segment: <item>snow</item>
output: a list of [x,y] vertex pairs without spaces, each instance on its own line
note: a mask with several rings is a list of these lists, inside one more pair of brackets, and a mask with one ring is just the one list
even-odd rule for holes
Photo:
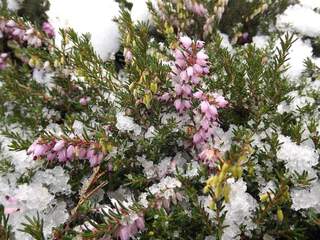
[[[18,10],[20,8],[21,0],[7,0],[8,8],[9,10],[14,11]],[[0,6],[2,6],[2,1],[0,1]]]
[[[289,50],[288,60],[287,62],[289,69],[284,73],[288,76],[290,81],[295,82],[301,75],[304,69],[305,69],[304,62],[307,58],[312,58],[313,51],[310,40],[303,40],[297,35],[293,36],[296,41],[294,42]],[[258,35],[254,37],[253,38],[253,45],[254,43],[257,48],[263,48],[268,46],[269,37],[267,36],[262,35]],[[276,42],[276,47],[280,48],[280,40],[279,40],[277,41]],[[281,38],[284,39],[284,35],[282,35]]]
[[[14,171],[4,174],[0,173],[0,204],[4,205],[5,208],[20,209],[10,214],[9,223],[13,226],[13,230],[15,233],[15,239],[31,240],[32,238],[28,235],[17,230],[23,227],[21,223],[25,222],[25,216],[34,217],[39,213],[41,218],[44,220],[44,233],[47,238],[51,233],[52,227],[58,226],[66,221],[69,216],[66,209],[66,202],[55,200],[55,194],[59,192],[60,193],[67,194],[71,193],[71,188],[68,183],[69,177],[60,166],[53,169],[47,169],[43,171],[37,171],[36,173],[31,179],[30,183],[19,184],[17,181],[22,174],[27,172],[28,169],[38,168],[42,161],[35,161],[29,156],[27,156],[25,151],[19,151],[17,152],[9,151],[8,146],[10,142],[7,138],[0,136],[1,149],[1,159],[4,155],[14,166]],[[13,200],[9,201],[5,198],[11,197]],[[11,127],[17,131],[17,128]]]
[[301,4],[297,4],[288,7],[282,15],[278,16],[276,26],[281,30],[287,31],[289,26],[292,31],[311,37],[315,37],[320,35],[320,14],[314,11],[308,7],[300,5]]
[[126,117],[124,112],[120,112],[116,114],[117,121],[116,126],[119,131],[120,129],[120,132],[133,131],[135,135],[139,135],[141,132],[141,127],[135,123],[134,122],[133,118],[127,116]]
[[278,105],[277,110],[278,113],[282,114],[286,112],[288,113],[293,112],[295,112],[309,104],[312,104],[316,101],[312,98],[307,96],[301,96],[297,91],[293,91],[293,92],[288,93],[287,96],[292,98],[292,100],[289,105],[286,102],[282,102]]
[[312,208],[316,209],[319,214],[320,210],[320,201],[319,203],[320,195],[320,183],[316,181],[311,187],[303,189],[299,188],[295,188],[291,190],[290,194],[292,199],[292,204],[291,208],[297,211],[301,209],[305,209]]
[[49,22],[54,26],[56,33],[56,44],[59,46],[63,37],[58,33],[59,28],[72,28],[79,34],[90,33],[92,45],[97,53],[103,60],[107,60],[111,55],[113,53],[117,51],[120,45],[119,40],[119,32],[117,24],[113,20],[119,13],[119,4],[112,0],[105,1],[97,0],[85,1],[87,0],[70,0],[66,1],[62,0],[50,0],[50,8],[47,12],[49,18]]
[[[131,11],[131,17],[134,22],[142,22],[152,24],[152,16],[148,9],[148,8],[147,4],[148,0],[131,0],[131,1],[133,4]],[[151,3],[152,1],[153,6],[155,6],[156,0],[152,0]]]
[[300,4],[306,7],[308,7],[313,9],[317,8],[320,8],[320,1],[318,0],[300,0]]
[[264,35],[256,35],[258,36],[254,36],[252,40],[256,47],[259,48],[263,48],[267,46],[268,44],[269,37]]
[[309,178],[316,177],[316,171],[312,168],[319,163],[318,162],[319,154],[312,148],[308,146],[298,145],[291,141],[290,137],[280,136],[278,141],[282,144],[277,154],[278,159],[284,161],[285,165],[288,170],[290,174],[294,174],[296,172],[300,174],[307,170]]
[[247,188],[246,182],[241,179],[236,181],[232,178],[227,180],[230,185],[231,189],[229,196],[230,200],[226,205],[225,209],[227,212],[225,218],[224,224],[227,226],[224,231],[222,238],[224,240],[231,240],[240,239],[240,227],[242,224],[246,225],[246,230],[251,230],[255,228],[255,226],[251,219],[253,212],[257,206],[257,202],[251,195],[246,192]]
[[297,80],[301,75],[304,69],[305,69],[304,62],[307,58],[311,58],[312,56],[312,49],[310,41],[304,41],[300,38],[297,38],[297,39],[293,44],[289,51],[289,57],[288,55],[289,61],[286,63],[290,66],[286,73],[288,76],[290,81],[297,81]]

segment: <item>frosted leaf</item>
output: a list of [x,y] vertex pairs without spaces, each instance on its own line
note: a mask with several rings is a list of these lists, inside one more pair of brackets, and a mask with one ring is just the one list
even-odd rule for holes
[[213,132],[214,138],[214,147],[218,149],[223,153],[224,153],[230,149],[232,141],[233,134],[233,130],[235,127],[234,125],[230,125],[229,130],[226,132],[222,131],[224,130],[218,127],[214,128],[214,134]]
[[84,131],[83,127],[84,129],[84,124],[81,122],[77,120],[75,120],[72,127],[76,135],[81,136],[83,133]]
[[147,193],[142,193],[139,198],[139,202],[143,207],[147,208],[149,204],[148,200],[147,199]]
[[267,182],[264,186],[260,188],[260,192],[259,196],[263,195],[264,194],[269,193],[271,198],[273,198],[274,194],[271,192],[274,192],[276,190],[276,186],[274,182],[272,181],[268,181],[270,182]]
[[210,203],[211,205],[212,200],[211,196],[198,196],[198,202],[203,206],[205,211],[209,216],[212,219],[214,219],[215,215],[215,211],[210,208]]
[[190,163],[188,163],[184,166],[186,167],[186,171],[183,175],[184,177],[188,177],[192,178],[198,176],[199,174],[200,166],[198,162],[197,161],[193,161]]
[[55,85],[54,86],[54,81],[53,77],[54,75],[53,73],[49,73],[42,69],[36,69],[36,67],[33,71],[33,79],[38,83],[45,86],[50,89],[52,89]]
[[154,126],[151,126],[151,128],[150,126],[145,134],[145,138],[150,139],[154,138],[156,131]]

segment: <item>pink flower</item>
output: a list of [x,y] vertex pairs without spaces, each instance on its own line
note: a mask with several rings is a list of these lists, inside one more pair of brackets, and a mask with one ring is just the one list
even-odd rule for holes
[[183,70],[180,74],[180,76],[181,80],[187,82],[189,79],[189,77],[186,70],[184,72]]
[[202,101],[200,104],[200,108],[202,113],[206,114],[208,112],[210,105],[207,101]]
[[55,145],[53,149],[52,150],[57,152],[64,148],[65,144],[65,141],[63,140],[59,140]]
[[192,76],[191,80],[194,85],[198,85],[200,81],[200,79],[196,76]]
[[224,97],[219,95],[218,94],[215,98],[215,102],[216,101],[218,107],[220,108],[224,108],[228,105],[228,101],[226,101]]
[[168,93],[164,93],[160,98],[161,101],[168,101],[170,98],[170,94]]
[[13,20],[9,20],[6,24],[7,27],[15,27],[16,26],[16,22]]
[[183,52],[178,49],[177,48],[174,52],[174,56],[177,62],[177,60],[180,60],[185,61],[185,57],[183,53]]
[[75,149],[73,145],[69,145],[69,147],[67,149],[67,158],[69,159],[73,159],[73,157],[75,154]]
[[67,157],[67,153],[66,149],[62,149],[57,153],[57,157],[60,163],[61,162],[65,162],[69,159]]
[[35,157],[37,157],[45,155],[46,151],[47,153],[48,147],[45,145],[43,145],[37,144],[34,149],[34,152],[33,153]]
[[14,213],[18,211],[20,211],[20,209],[18,208],[11,207],[7,207],[4,209],[4,213],[6,214],[10,214]]
[[192,40],[188,37],[186,36],[182,36],[184,37],[180,37],[180,42],[185,49],[186,49],[190,48],[192,44]]
[[135,221],[136,227],[137,225],[138,230],[144,230],[145,226],[144,218],[139,216]]
[[131,50],[127,48],[125,48],[124,51],[124,55],[125,61],[126,63],[130,63],[132,60],[133,56]]
[[56,152],[49,152],[47,155],[47,160],[49,161],[53,161],[57,156]]
[[175,87],[175,92],[177,96],[180,96],[182,93],[182,89],[183,89],[181,85],[180,84],[176,84]]
[[90,165],[93,166],[100,164],[104,156],[104,154],[99,149],[99,144],[95,143],[91,143],[91,146],[89,150],[87,150],[87,143],[82,140],[77,139],[73,141],[69,142],[66,140],[58,140],[58,141],[54,139],[46,143],[41,143],[41,141],[45,142],[39,138],[28,148],[27,154],[32,154],[34,158],[41,157],[45,158],[49,161],[56,159],[60,162],[72,161],[76,158],[81,159],[87,159],[90,161]]
[[55,35],[54,29],[52,25],[48,22],[44,22],[42,25],[42,30],[47,34],[49,38],[53,38]]
[[193,67],[191,66],[189,66],[186,71],[187,71],[187,75],[190,77],[193,75],[194,71],[193,72]]
[[197,42],[196,40],[196,45],[197,49],[202,49],[204,46],[205,42],[203,41],[198,40]]
[[27,154],[29,155],[33,153],[35,149],[35,148],[38,144],[38,140],[36,140],[36,142],[35,140],[29,148],[28,147]]
[[[197,58],[197,60],[207,60],[208,59],[208,55],[203,52],[204,51],[199,51],[196,56]],[[207,63],[206,61],[205,63]]]
[[85,158],[87,154],[87,150],[84,148],[80,147],[79,150],[79,151],[78,155],[79,159],[85,159]]
[[211,167],[213,167],[215,163],[219,158],[220,155],[218,150],[214,149],[204,149],[199,155],[200,160]]
[[119,230],[117,232],[117,238],[121,240],[129,240],[130,238],[130,228],[129,230],[128,226],[121,226]]
[[190,101],[188,100],[184,100],[183,103],[185,109],[190,109],[192,106]]
[[181,89],[185,96],[191,96],[192,94],[192,90],[190,85],[185,85],[187,84],[181,86],[183,87]]
[[177,111],[179,111],[179,112],[183,110],[183,105],[181,99],[176,99],[174,103],[174,105]]
[[177,59],[175,62],[176,65],[181,69],[186,67],[186,61],[183,59]]
[[206,114],[211,117],[211,118],[216,119],[216,118],[218,114],[217,108],[215,106],[211,105],[210,105],[207,113]]
[[200,89],[200,91],[195,92],[193,95],[194,98],[198,99],[202,99],[203,95],[203,93]]
[[193,143],[197,145],[198,144],[202,141],[202,137],[201,134],[197,133],[195,135],[194,133],[193,139]]
[[101,153],[95,153],[89,158],[90,166],[92,167],[96,166],[101,163],[102,160],[104,156],[103,153],[99,152]]
[[202,74],[203,73],[203,69],[199,64],[195,64],[193,67],[193,71],[197,74]]
[[90,97],[86,96],[84,97],[82,97],[79,101],[80,104],[84,106],[88,105],[88,104],[91,99]]
[[207,118],[203,118],[203,120],[201,122],[201,127],[206,130],[208,130],[210,125],[210,124]]

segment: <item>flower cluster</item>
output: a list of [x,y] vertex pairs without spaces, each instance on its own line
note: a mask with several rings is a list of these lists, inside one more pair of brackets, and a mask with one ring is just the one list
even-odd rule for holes
[[[200,41],[193,42],[189,37],[181,37],[179,41],[180,43],[180,48],[174,50],[175,61],[171,69],[171,78],[175,91],[172,93],[165,93],[160,99],[165,100],[174,99],[174,105],[176,109],[181,115],[185,114],[187,110],[192,110],[192,124],[194,129],[192,138],[194,146],[199,150],[203,150],[213,134],[215,128],[218,124],[218,109],[225,108],[228,104],[224,97],[219,95],[219,94],[202,91],[203,85],[201,78],[209,73],[208,55],[203,51],[204,42]],[[200,158],[203,160],[209,158],[203,156],[211,155],[213,154],[205,154],[206,148]],[[209,157],[210,161],[207,160],[203,161],[206,163],[211,162],[216,158]]]
[[200,100],[200,105],[195,115],[196,128],[197,130],[193,137],[193,143],[198,146],[202,144],[206,143],[213,134],[214,129],[217,125],[218,115],[218,109],[226,107],[228,103],[223,97],[217,94],[205,94],[201,91],[199,91],[194,94],[194,97]]
[[[145,223],[144,216],[142,212],[137,213],[131,209],[133,202],[131,201],[123,201],[120,206],[120,202],[114,199],[110,199],[114,207],[104,206],[101,210],[109,215],[108,220],[112,221],[116,221],[118,224],[114,233],[113,234],[116,239],[124,240],[128,240],[134,237],[139,231],[143,231],[145,228]],[[115,217],[118,212],[121,212],[121,218]],[[104,239],[112,239],[108,237]]]
[[[30,46],[38,48],[39,47],[41,47],[43,42],[41,38],[41,34],[32,27],[27,27],[18,23],[15,21],[11,19],[11,20],[0,19],[0,38],[4,37],[10,40],[14,40],[21,44],[25,43]],[[42,28],[42,29],[47,35],[50,38],[54,37],[54,30],[51,24],[47,22],[44,22]]]
[[196,2],[191,0],[188,0],[184,2],[185,5],[188,10],[193,12],[195,14],[199,16],[206,16],[208,13],[207,9],[205,8],[203,4],[199,3]]
[[[209,73],[208,56],[202,50],[204,46],[204,42],[202,41],[193,42],[189,37],[180,37],[180,48],[174,51],[175,62],[171,69],[172,71],[171,76],[173,85],[175,89],[175,98],[174,105],[177,111],[181,114],[187,110],[191,108],[192,104],[191,100],[193,100],[193,93],[197,85],[199,85],[201,77]],[[162,96],[165,97],[166,95]]]
[[67,140],[64,139],[60,140],[54,139],[49,141],[39,138],[30,146],[27,152],[28,155],[32,155],[35,160],[39,158],[45,158],[49,161],[53,161],[55,159],[62,163],[78,159],[82,160],[86,159],[90,161],[90,166],[93,167],[101,163],[105,155],[101,150],[100,144],[93,142],[87,142],[83,140],[79,139]]
[[127,240],[131,239],[131,237],[135,236],[138,232],[144,230],[145,226],[144,216],[138,216],[133,220],[135,221],[132,221],[120,226],[117,230],[116,233],[117,239],[123,240]]

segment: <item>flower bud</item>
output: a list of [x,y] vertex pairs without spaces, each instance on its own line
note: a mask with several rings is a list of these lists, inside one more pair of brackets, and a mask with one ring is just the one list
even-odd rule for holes
[[278,207],[277,212],[277,219],[279,223],[282,223],[284,218],[283,212],[280,207],[279,209]]

